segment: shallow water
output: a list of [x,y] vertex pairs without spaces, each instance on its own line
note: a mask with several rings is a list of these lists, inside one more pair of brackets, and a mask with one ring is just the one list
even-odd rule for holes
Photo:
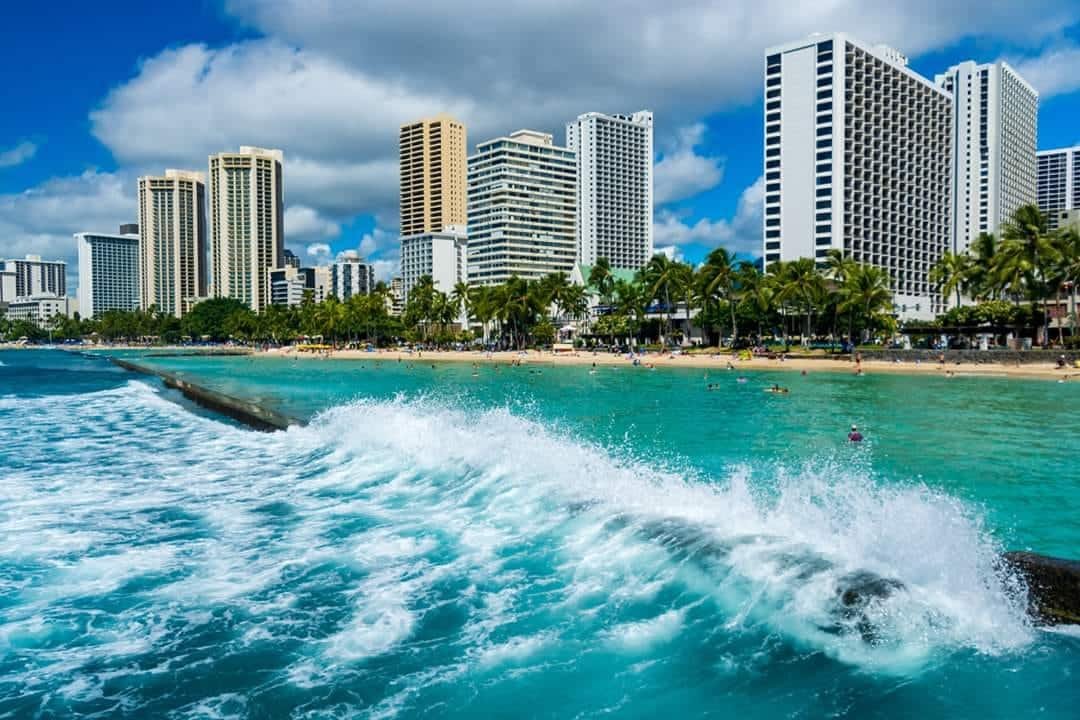
[[[148,358],[212,386],[312,418],[310,425],[275,434],[256,433],[181,406],[157,384],[78,356],[20,350],[0,358],[0,717],[599,716],[890,717],[1074,717],[1080,671],[1080,635],[1034,629],[1024,617],[1024,591],[995,561],[1003,547],[1076,557],[1080,529],[1078,387],[1043,381],[755,374],[739,384],[731,373],[601,368],[494,369],[412,363],[226,358]],[[844,439],[850,423],[859,422],[869,441],[853,448]],[[842,591],[861,587],[866,602],[845,606]],[[786,397],[761,392],[775,380],[792,388]]]

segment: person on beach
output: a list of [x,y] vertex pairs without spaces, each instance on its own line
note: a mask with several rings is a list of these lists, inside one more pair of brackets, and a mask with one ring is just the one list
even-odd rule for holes
[[858,431],[857,426],[853,424],[849,433],[848,438],[850,442],[861,442],[863,439],[863,435]]

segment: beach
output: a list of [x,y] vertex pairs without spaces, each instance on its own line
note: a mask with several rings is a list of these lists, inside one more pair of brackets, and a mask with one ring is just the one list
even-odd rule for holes
[[[327,351],[324,357],[333,360],[353,360],[419,362],[423,361],[509,365],[515,363],[534,365],[578,366],[631,366],[632,362],[625,354],[593,353],[585,350],[567,353],[534,350],[489,352],[440,350],[411,352],[395,349],[384,349],[379,351],[347,350]],[[737,371],[773,371],[857,373],[856,363],[849,356],[827,357],[788,357],[784,359],[761,357],[742,359],[726,354],[682,353],[678,354],[649,353],[640,356],[640,366],[713,369],[727,372],[729,363]],[[970,362],[894,362],[882,360],[863,360],[860,364],[863,374],[939,375],[1001,377],[1080,381],[1080,371],[1075,368],[1058,368],[1052,363],[1009,364],[997,362],[974,363]],[[306,355],[292,348],[280,348],[260,352],[271,357],[296,357]]]

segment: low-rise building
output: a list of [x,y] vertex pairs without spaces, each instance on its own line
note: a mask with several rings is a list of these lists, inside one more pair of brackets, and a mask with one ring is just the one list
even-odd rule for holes
[[69,297],[50,294],[42,294],[17,298],[7,304],[6,317],[12,321],[26,321],[44,329],[55,327],[56,323],[62,318],[70,317],[74,304]]
[[370,294],[374,287],[374,266],[368,263],[355,251],[345,251],[330,267],[330,278],[331,292],[340,300],[344,301],[353,296]]
[[437,233],[424,233],[401,238],[401,263],[402,303],[406,304],[411,290],[423,276],[430,276],[436,289],[447,294],[451,293],[458,282],[467,282],[467,234],[464,226],[449,226],[445,231]]

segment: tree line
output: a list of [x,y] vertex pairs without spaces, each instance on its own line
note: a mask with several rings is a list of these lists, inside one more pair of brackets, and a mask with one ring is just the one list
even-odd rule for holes
[[[989,309],[983,315],[993,315],[994,322],[1019,324],[1031,318],[1032,313],[1025,310],[1020,303],[1027,302],[1030,308],[1041,308],[1041,324],[1047,329],[1042,338],[1045,345],[1050,341],[1050,299],[1060,306],[1064,296],[1070,295],[1080,282],[1080,234],[1075,227],[1064,227],[1050,232],[1046,216],[1035,205],[1026,205],[1017,209],[1001,227],[1000,237],[987,233],[981,233],[967,250],[961,253],[946,252],[931,270],[930,278],[945,296],[954,298],[958,308],[965,296],[981,304],[1009,301],[1014,305],[1013,311],[1005,314],[998,305],[992,314]],[[951,319],[947,313],[945,320],[978,320],[973,310],[954,308]],[[1064,342],[1064,323],[1058,322],[1058,342]],[[1075,307],[1070,315],[1070,329],[1076,329]]]

